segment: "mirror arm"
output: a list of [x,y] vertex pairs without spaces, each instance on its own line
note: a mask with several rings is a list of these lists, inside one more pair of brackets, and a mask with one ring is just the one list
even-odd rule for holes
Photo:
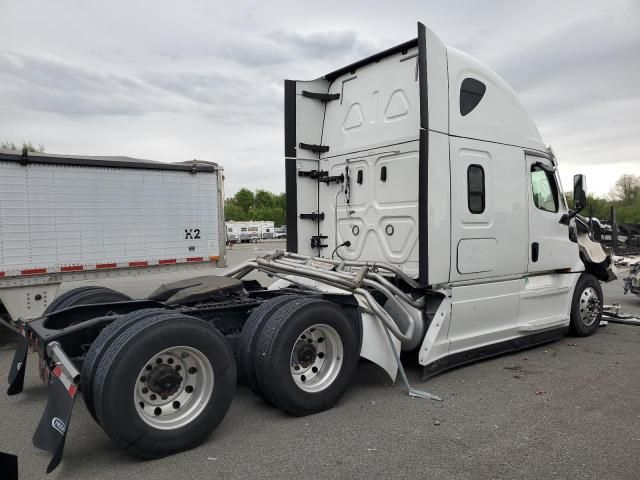
[[561,224],[569,226],[571,220],[579,214],[584,208],[585,207],[581,207],[581,208],[574,209],[576,210],[569,209],[569,213],[567,213],[563,214],[559,222]]

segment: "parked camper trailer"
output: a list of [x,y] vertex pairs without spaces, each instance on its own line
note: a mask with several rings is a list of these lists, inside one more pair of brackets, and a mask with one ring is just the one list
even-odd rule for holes
[[[498,75],[470,56],[444,45],[434,33],[419,24],[416,38],[311,81],[285,81],[285,152],[287,199],[287,252],[275,252],[228,270],[223,277],[207,276],[165,285],[145,299],[68,307],[21,326],[24,333],[9,374],[10,395],[21,392],[29,344],[40,354],[43,378],[49,378],[49,402],[35,435],[35,445],[54,453],[49,470],[59,463],[75,397],[80,392],[91,414],[119,446],[144,458],[159,457],[197,445],[222,421],[233,398],[237,371],[242,382],[263,399],[294,415],[307,415],[331,408],[339,401],[352,379],[359,358],[365,358],[383,368],[393,380],[399,375],[411,396],[439,399],[436,395],[410,386],[400,360],[400,350],[416,350],[426,377],[475,359],[554,340],[570,331],[583,337],[596,331],[603,310],[600,282],[610,279],[610,258],[590,239],[588,227],[574,218],[585,202],[584,176],[575,177],[573,207],[567,205],[557,171],[558,163],[514,93]],[[279,279],[267,289],[245,276],[258,270]]]
[[163,163],[124,157],[87,157],[1,151],[0,156],[0,320],[9,325],[39,317],[61,303],[57,292],[70,284],[85,288],[75,301],[115,301],[129,298],[123,293],[93,286],[106,278],[135,277],[152,286],[162,284],[160,273],[173,273],[188,277],[214,272],[213,268],[223,266],[225,259],[222,199],[222,168],[214,163],[195,161],[179,163]]
[[238,241],[242,243],[249,242],[255,242],[260,240],[273,238],[274,226],[274,221],[250,221],[246,222],[236,221],[227,221],[226,226],[228,235],[232,235]]

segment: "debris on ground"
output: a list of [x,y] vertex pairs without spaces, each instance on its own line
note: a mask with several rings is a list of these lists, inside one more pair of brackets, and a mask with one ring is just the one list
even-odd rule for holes
[[540,396],[545,394],[547,392],[545,391],[540,389],[536,389],[535,394]]
[[433,423],[433,425],[436,425],[437,426],[441,424],[441,422],[437,420],[436,419]]
[[631,325],[636,325],[640,326],[640,316],[631,314],[624,313],[618,303],[613,303],[610,305],[603,305],[603,311],[602,318],[609,322],[615,323],[619,323]]
[[613,256],[612,260],[613,260],[614,265],[619,266],[634,266],[638,264],[640,264],[640,257],[634,256]]
[[503,368],[505,369],[515,371],[522,370],[522,366],[518,365],[510,365],[512,366],[507,366]]

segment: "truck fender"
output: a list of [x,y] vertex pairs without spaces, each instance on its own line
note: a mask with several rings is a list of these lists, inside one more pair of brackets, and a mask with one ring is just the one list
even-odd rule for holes
[[[381,367],[389,376],[394,382],[398,371],[398,365],[381,322],[379,319],[372,315],[361,311],[363,336],[360,356],[368,360]],[[345,291],[308,278],[300,277],[286,276],[296,283],[309,286],[327,294],[335,293],[344,295]],[[292,284],[286,280],[281,279],[276,281],[267,288],[270,290],[275,290],[285,288]],[[395,347],[399,352],[400,346],[400,341],[392,336]]]
[[592,240],[586,232],[577,232],[577,242],[579,246],[580,256],[586,271],[592,274],[601,281],[608,282],[617,278],[612,268],[612,262],[611,255],[607,254],[600,243]]
[[[376,317],[366,312],[362,312],[363,340],[360,356],[368,360],[381,367],[389,376],[392,381],[395,381],[398,370],[398,365],[381,321]],[[396,338],[391,335],[396,351],[399,351],[401,342]]]
[[444,296],[430,323],[420,349],[419,356],[419,365],[426,366],[446,356],[449,351],[450,342],[448,339],[448,334],[451,315],[451,300],[449,296]]

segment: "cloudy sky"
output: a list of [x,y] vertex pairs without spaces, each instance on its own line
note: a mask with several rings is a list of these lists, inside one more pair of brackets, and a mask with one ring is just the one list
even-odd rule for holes
[[560,161],[565,187],[574,173],[587,173],[589,190],[603,195],[621,173],[640,173],[640,0],[576,1],[332,1],[315,2],[190,0],[186,1],[57,1],[0,0],[0,141],[31,141],[54,153],[126,155],[169,162],[197,158],[219,162],[225,167],[227,195],[244,186],[284,191],[282,79],[311,79],[368,55],[415,37],[415,22],[420,19],[448,44],[472,54],[501,74],[518,93],[538,125],[545,142],[552,145]]

